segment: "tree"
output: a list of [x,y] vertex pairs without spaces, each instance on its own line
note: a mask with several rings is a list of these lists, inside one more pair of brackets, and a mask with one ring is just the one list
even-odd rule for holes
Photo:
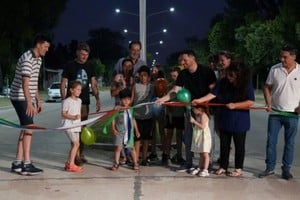
[[95,69],[96,77],[99,77],[104,75],[105,71],[105,65],[101,63],[101,60],[97,58],[94,58],[89,61],[90,62],[92,67]]

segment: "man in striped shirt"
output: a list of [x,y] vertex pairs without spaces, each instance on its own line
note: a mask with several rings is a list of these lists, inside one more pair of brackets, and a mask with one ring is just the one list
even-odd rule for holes
[[[34,41],[34,47],[22,54],[17,63],[15,74],[11,87],[10,99],[15,109],[20,121],[20,125],[25,127],[34,124],[33,119],[34,116],[42,111],[41,103],[38,91],[38,80],[40,68],[42,63],[42,59],[41,57],[45,55],[48,50],[50,46],[50,40],[47,36],[43,35],[37,35]],[[11,171],[25,175],[32,175],[39,174],[43,172],[43,170],[35,167],[31,161],[30,154],[32,135],[32,130],[21,130],[20,135],[18,141],[16,157],[15,161],[12,162]]]

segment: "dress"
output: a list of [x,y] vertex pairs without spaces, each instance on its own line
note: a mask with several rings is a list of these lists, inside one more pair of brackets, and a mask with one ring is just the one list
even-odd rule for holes
[[211,132],[209,127],[209,123],[207,122],[204,129],[199,128],[198,126],[194,126],[193,129],[193,135],[192,142],[191,151],[195,153],[199,153],[210,152],[211,150],[211,145],[212,141],[211,140]]

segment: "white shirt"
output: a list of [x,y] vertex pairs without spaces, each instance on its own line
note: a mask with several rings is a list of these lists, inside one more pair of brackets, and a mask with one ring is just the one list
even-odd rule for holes
[[296,63],[296,67],[289,73],[287,71],[282,65],[282,63],[278,63],[272,67],[268,75],[266,82],[266,84],[271,86],[271,107],[273,108],[281,111],[294,112],[297,107],[299,106],[300,98],[300,67],[298,63]]
[[[81,102],[82,102],[80,98],[78,98],[75,100],[69,97],[62,102],[62,111],[65,112],[66,112],[71,115],[80,115],[81,113]],[[77,123],[78,123],[82,120],[80,119],[72,120],[63,118],[62,123],[63,126],[66,126],[71,125]],[[80,132],[81,130],[81,126],[76,127],[71,129],[68,129],[68,131],[73,132]]]

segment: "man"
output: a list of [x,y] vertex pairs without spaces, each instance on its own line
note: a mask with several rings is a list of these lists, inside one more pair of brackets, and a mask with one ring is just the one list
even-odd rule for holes
[[[216,81],[216,77],[214,73],[210,68],[197,64],[196,57],[194,51],[190,50],[182,51],[179,56],[182,64],[184,68],[179,74],[174,87],[163,97],[157,100],[156,103],[160,104],[166,101],[170,100],[172,93],[176,93],[183,87],[190,91],[191,95],[191,100],[199,98],[206,95],[214,86]],[[190,110],[186,109],[185,114],[185,122],[184,139],[186,154],[186,163],[179,168],[178,172],[185,172],[191,169],[193,166],[191,147],[192,139],[192,126],[190,122]]]
[[280,56],[281,62],[272,67],[268,75],[264,89],[264,95],[267,108],[266,109],[270,114],[268,120],[268,130],[266,152],[266,170],[258,176],[262,178],[274,174],[277,154],[276,148],[279,132],[282,126],[284,127],[284,135],[285,141],[281,168],[282,170],[281,178],[288,180],[294,178],[290,172],[290,169],[293,162],[295,137],[297,132],[298,122],[298,115],[300,112],[299,101],[300,103],[300,67],[296,60],[297,50],[290,46],[286,46],[281,49]]
[[[96,112],[100,111],[101,102],[100,104],[99,92],[95,72],[93,68],[89,65],[88,60],[90,49],[89,45],[86,43],[79,43],[77,47],[76,54],[77,57],[72,61],[66,64],[63,71],[62,75],[61,88],[61,96],[63,101],[67,96],[66,87],[68,82],[76,80],[80,81],[82,84],[82,91],[80,95],[80,99],[82,100],[81,115],[81,120],[83,121],[88,119],[90,99],[89,90],[89,85],[91,85],[93,95],[96,100]],[[81,165],[86,162],[87,162],[82,153],[83,149],[83,144],[81,141],[80,149],[76,158],[76,164]],[[69,86],[68,89],[69,91]]]
[[[23,54],[19,59],[17,64],[14,78],[11,87],[10,98],[19,118],[20,124],[22,126],[29,126],[34,124],[33,119],[34,116],[42,111],[42,107],[38,89],[38,81],[39,73],[42,62],[42,58],[46,53],[50,46],[50,38],[44,35],[37,35],[34,41],[34,47]],[[32,163],[30,153],[31,149],[32,131],[30,130],[21,130],[18,140],[16,158],[13,162],[11,167],[11,171],[19,173],[23,175],[34,175],[39,174],[43,172],[43,170],[35,167]]]
[[133,73],[134,77],[137,77],[138,75],[137,73],[140,67],[144,65],[147,65],[146,62],[140,59],[140,54],[142,46],[140,41],[131,41],[129,45],[129,53],[128,57],[124,57],[119,59],[117,63],[115,65],[113,75],[122,73],[122,64],[123,60],[127,58],[131,59],[134,65],[133,68]]

